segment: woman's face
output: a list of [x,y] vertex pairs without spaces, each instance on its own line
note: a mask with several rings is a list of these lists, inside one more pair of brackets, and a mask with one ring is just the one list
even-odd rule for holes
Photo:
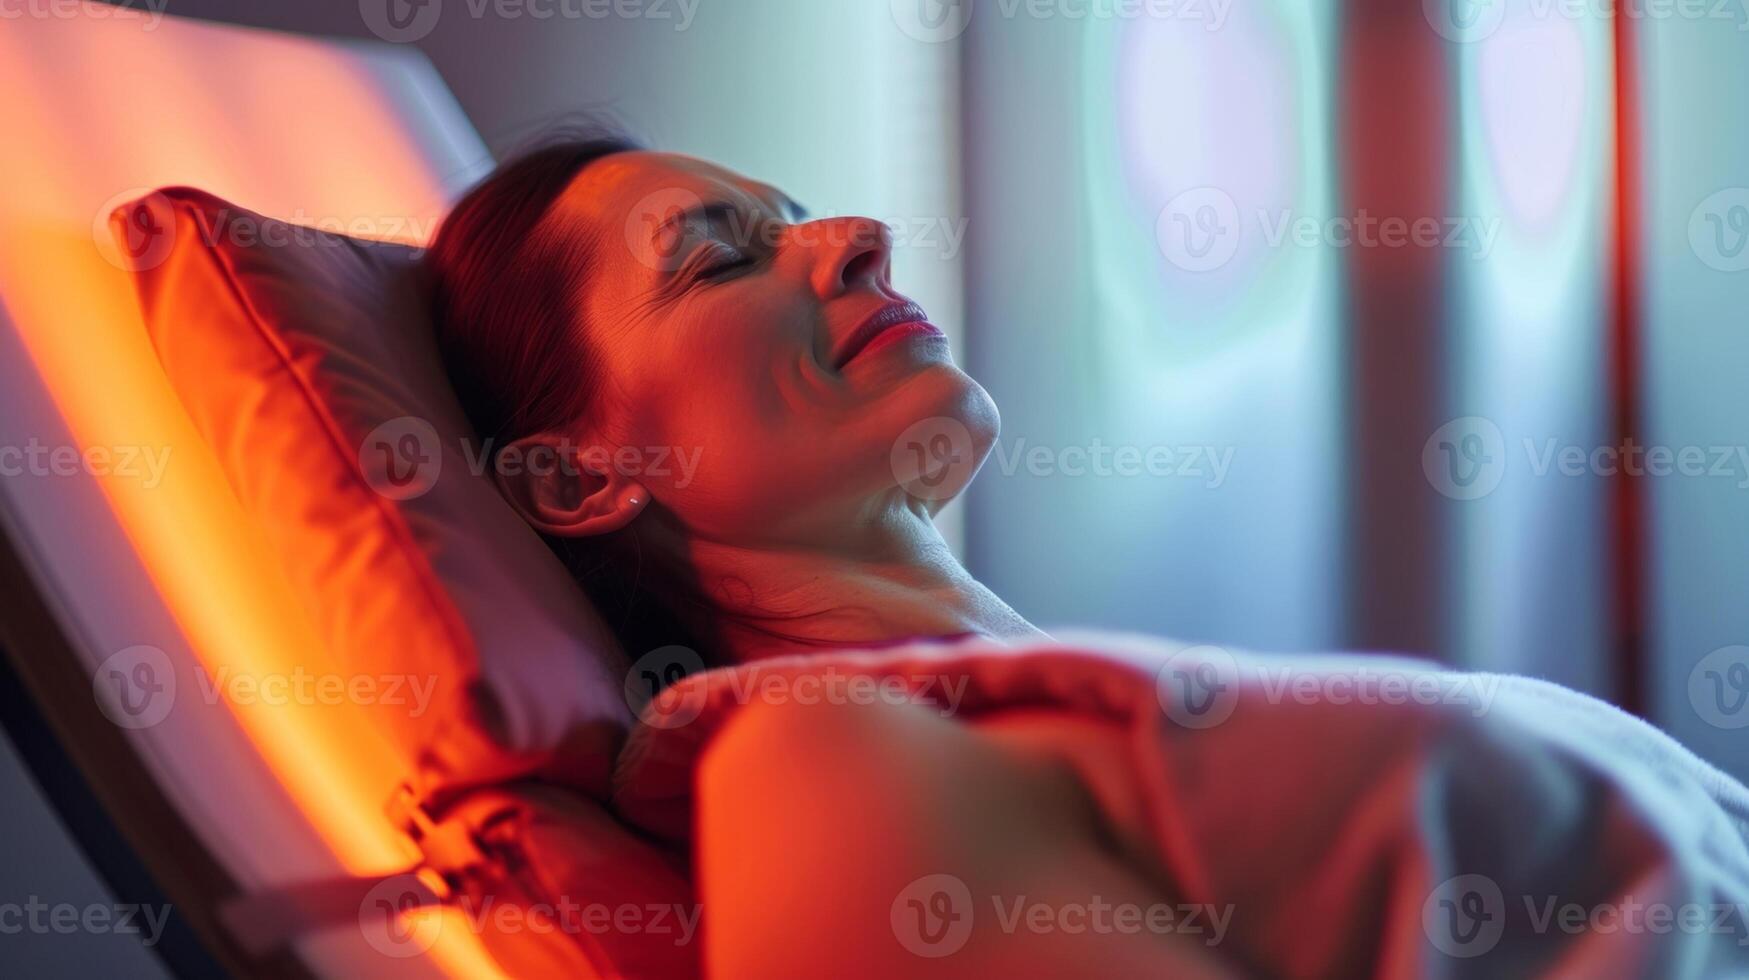
[[823,544],[822,535],[851,534],[893,516],[895,506],[932,513],[968,483],[996,437],[997,413],[987,393],[953,363],[946,338],[889,281],[892,242],[886,226],[866,217],[806,220],[801,208],[776,189],[691,157],[630,151],[600,160],[579,174],[552,218],[585,223],[593,244],[581,314],[604,384],[589,430],[577,434],[592,449],[613,449],[613,470],[632,479],[692,534],[738,543]]

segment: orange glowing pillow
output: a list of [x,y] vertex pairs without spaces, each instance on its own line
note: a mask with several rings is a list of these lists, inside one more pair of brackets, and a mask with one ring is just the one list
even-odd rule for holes
[[198,190],[170,187],[122,207],[112,217],[112,231],[131,260],[146,322],[164,369],[197,427],[211,446],[243,506],[257,523],[336,663],[355,676],[436,684],[424,711],[373,704],[374,716],[407,751],[421,791],[430,794],[527,775],[543,776],[604,796],[614,755],[631,716],[623,697],[624,656],[561,564],[505,503],[478,464],[481,452],[443,373],[430,326],[416,248],[359,240],[262,217]]

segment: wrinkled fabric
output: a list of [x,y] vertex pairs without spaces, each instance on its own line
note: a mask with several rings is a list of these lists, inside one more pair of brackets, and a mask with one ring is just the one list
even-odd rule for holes
[[1749,791],[1651,726],[1591,697],[1528,678],[1451,672],[1414,660],[1363,655],[1267,656],[1112,634],[1087,634],[1018,648],[980,641],[781,658],[693,675],[652,701],[619,759],[614,804],[621,818],[678,847],[690,844],[695,767],[711,739],[743,707],[792,699],[908,701],[975,725],[1016,708],[1077,713],[1124,727],[1128,756],[1107,760],[1140,788],[1144,829],[1173,902],[1226,911],[1231,917],[1215,951],[1244,974],[1288,977],[1749,976]]

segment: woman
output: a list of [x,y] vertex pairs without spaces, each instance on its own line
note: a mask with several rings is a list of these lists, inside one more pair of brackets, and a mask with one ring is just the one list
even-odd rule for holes
[[[1650,730],[1619,735],[1652,762],[1624,782],[1553,735],[1441,713],[1272,703],[1220,734],[1230,771],[1173,742],[1144,775],[1134,765],[1137,733],[1089,716],[1016,710],[963,723],[906,705],[765,704],[739,713],[697,768],[694,866],[706,910],[704,963],[715,976],[830,971],[834,975],[1182,976],[1523,971],[1533,964],[1619,961],[1624,946],[1576,947],[1548,929],[1503,924],[1505,960],[1471,960],[1473,945],[1429,965],[1437,918],[1469,907],[1420,884],[1436,866],[1481,868],[1515,894],[1611,899],[1621,882],[1662,881],[1664,896],[1708,894],[1716,858],[1687,863],[1625,785],[1647,773],[1678,777],[1734,854],[1743,842],[1714,801],[1731,798],[1742,821],[1743,791]],[[932,518],[972,477],[996,437],[998,416],[988,394],[954,364],[942,333],[890,283],[891,242],[883,225],[865,218],[811,219],[778,189],[697,159],[646,151],[613,136],[554,143],[502,167],[458,204],[430,251],[444,357],[478,433],[493,440],[502,493],[572,564],[634,653],[681,641],[716,665],[924,638],[1034,639],[1043,635],[966,572],[945,546]],[[1027,929],[982,913],[943,957],[906,939],[952,926],[962,912],[921,887],[941,878],[977,898],[1016,896],[1040,908],[1163,908],[1188,891],[1243,897],[1249,932],[1218,950],[1174,930]],[[1569,692],[1523,688],[1519,715],[1567,731],[1617,732],[1632,720],[1604,718]],[[1657,949],[1658,962],[1700,963],[1705,954]],[[1523,842],[1537,859],[1535,875],[1519,880]],[[1258,837],[1226,832],[1238,818]]]
[[[780,190],[697,159],[642,150],[623,138],[601,136],[557,142],[506,164],[459,202],[431,248],[442,351],[471,419],[501,458],[531,463],[494,467],[506,498],[573,566],[634,652],[686,639],[717,664],[827,648],[879,646],[914,637],[1043,637],[960,565],[933,524],[933,515],[968,483],[997,436],[998,414],[987,392],[955,365],[943,333],[890,282],[891,238],[885,225],[860,216],[813,220]],[[725,789],[702,794],[715,826],[738,826],[736,853],[761,839],[777,853],[835,852],[838,874],[853,873],[839,837],[881,838],[868,799],[917,802],[903,818],[911,860],[890,851],[860,870],[904,883],[924,872],[951,872],[981,892],[1013,892],[1158,901],[1155,885],[1130,862],[1062,760],[1099,751],[1117,734],[1086,723],[969,730],[915,711],[879,706],[769,712],[725,741],[703,778]],[[1071,967],[1109,972],[1158,967],[1158,937],[1039,936],[1021,945],[991,930],[942,967],[959,976],[977,964],[1058,974]],[[821,948],[804,949],[788,926],[776,948],[710,946],[717,973],[836,964],[863,918],[832,921],[817,892],[806,901]],[[749,936],[786,902],[760,877],[712,870],[716,849],[701,847],[699,878],[716,932]],[[858,954],[871,975],[915,974],[932,964],[891,945],[892,964]],[[825,773],[854,773],[858,792],[819,795]],[[819,771],[791,751],[795,737],[815,748]],[[759,764],[781,750],[794,758],[776,774]],[[1201,962],[1194,948],[1173,961]]]

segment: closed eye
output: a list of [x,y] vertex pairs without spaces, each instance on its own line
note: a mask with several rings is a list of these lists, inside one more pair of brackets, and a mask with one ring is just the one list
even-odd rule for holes
[[752,264],[754,260],[752,256],[732,247],[718,244],[712,249],[713,257],[702,264],[696,277],[700,279],[715,278]]

